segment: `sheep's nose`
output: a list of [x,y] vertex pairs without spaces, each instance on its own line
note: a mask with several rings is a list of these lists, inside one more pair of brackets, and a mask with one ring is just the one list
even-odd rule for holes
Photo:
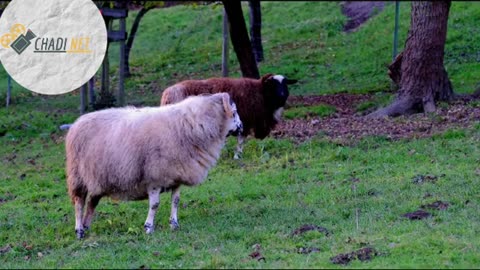
[[243,123],[239,123],[241,124],[237,125],[237,129],[241,132],[243,132]]

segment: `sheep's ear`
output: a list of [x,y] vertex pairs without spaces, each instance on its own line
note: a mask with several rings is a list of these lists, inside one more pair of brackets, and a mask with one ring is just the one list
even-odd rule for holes
[[286,84],[294,84],[298,82],[298,80],[294,79],[285,79]]
[[261,78],[262,83],[263,83],[270,79],[275,75],[270,73],[269,73],[267,74],[266,74],[263,76]]
[[233,116],[233,109],[231,105],[231,102],[230,97],[228,93],[222,93],[222,100],[224,109],[228,118],[232,118]]

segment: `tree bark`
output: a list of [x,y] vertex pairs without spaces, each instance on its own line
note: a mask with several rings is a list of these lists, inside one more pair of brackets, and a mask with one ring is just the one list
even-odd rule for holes
[[249,0],[250,14],[249,19],[250,17],[250,32],[251,42],[255,59],[257,63],[258,63],[264,60],[261,33],[261,27],[262,23],[261,18],[261,9],[260,0]]
[[480,88],[477,88],[473,94],[471,95],[475,98],[480,98]]
[[410,29],[404,50],[389,67],[389,75],[394,82],[398,83],[400,87],[396,99],[391,105],[373,112],[369,117],[397,116],[407,114],[422,112],[434,112],[436,109],[435,101],[449,101],[455,96],[447,73],[443,65],[445,44],[447,31],[448,17],[451,1],[427,2],[416,1],[412,3],[411,22]]
[[237,0],[222,0],[229,22],[229,30],[232,43],[240,65],[241,72],[243,77],[256,78],[256,79],[260,78],[259,73],[252,50],[252,48],[248,34],[243,14],[241,5],[241,1]]
[[388,67],[388,74],[389,76],[396,85],[399,86],[401,78],[401,65],[403,57],[403,53],[405,52],[402,52],[396,56],[394,60]]
[[131,49],[133,45],[134,40],[141,20],[146,13],[153,8],[147,8],[143,7],[138,13],[133,23],[129,34],[128,37],[125,49],[125,77],[130,77],[131,75],[129,63],[129,57]]

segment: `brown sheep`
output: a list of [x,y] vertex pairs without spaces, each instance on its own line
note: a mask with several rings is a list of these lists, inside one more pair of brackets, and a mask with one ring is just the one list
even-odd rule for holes
[[[206,177],[210,168],[215,165],[228,135],[242,132],[242,123],[236,111],[236,106],[226,93],[212,95],[203,95],[189,98],[177,104],[159,107],[136,108],[132,107],[107,109],[86,114],[79,117],[69,129],[66,138],[66,167],[68,191],[75,208],[75,230],[78,238],[84,238],[84,230],[89,228],[95,208],[103,196],[124,200],[149,200],[149,209],[144,228],[147,233],[154,232],[154,217],[159,204],[159,193],[170,189],[172,193],[170,224],[172,229],[178,228],[177,210],[179,202],[181,185],[193,186],[201,183]],[[89,198],[85,216],[82,215],[88,194]]]
[[211,93],[228,92],[233,100],[237,105],[239,114],[244,126],[244,130],[239,136],[234,158],[238,159],[241,154],[244,141],[248,135],[252,135],[258,139],[264,139],[276,125],[280,119],[284,106],[289,95],[288,84],[292,84],[297,82],[297,80],[288,79],[281,75],[266,74],[259,79],[243,78],[213,78],[202,80],[188,80],[180,82],[165,89],[162,94],[161,101],[161,105],[171,104],[182,100],[191,95],[197,95],[205,93]]

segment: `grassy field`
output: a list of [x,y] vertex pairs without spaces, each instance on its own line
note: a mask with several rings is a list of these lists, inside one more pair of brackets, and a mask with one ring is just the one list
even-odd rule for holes
[[[251,140],[246,144],[242,161],[232,160],[235,140],[230,137],[217,165],[202,185],[192,188],[183,188],[179,212],[180,231],[170,232],[168,225],[170,195],[164,193],[156,220],[156,231],[151,235],[144,235],[143,226],[149,202],[119,202],[104,198],[99,205],[91,229],[84,240],[76,240],[74,230],[74,211],[67,194],[65,176],[64,132],[57,129],[59,125],[72,122],[78,115],[79,96],[77,91],[61,96],[35,95],[14,83],[12,107],[0,109],[0,268],[413,268],[480,268],[480,258],[480,123],[466,130],[451,130],[431,138],[391,141],[379,136],[366,138],[348,145],[333,143],[321,135],[300,144],[290,140]],[[262,2],[265,61],[260,66],[260,73],[276,72],[301,81],[290,88],[293,95],[323,94],[344,92],[365,93],[387,91],[390,83],[385,69],[392,57],[394,6],[390,4],[379,14],[353,33],[347,34],[341,31],[346,18],[340,12],[339,2]],[[141,105],[157,105],[163,88],[181,79],[221,76],[221,6],[179,7],[148,12],[142,23],[131,56],[133,76],[126,81],[127,103]],[[480,76],[479,34],[480,6],[474,3],[453,2],[450,14],[445,63],[455,91],[470,94],[477,87]],[[368,261],[354,260],[346,266],[332,264],[331,258],[363,247],[373,247],[379,254]],[[449,203],[445,210],[426,209],[433,217],[421,220],[410,220],[401,216],[437,201]],[[286,118],[304,117],[312,114],[322,116],[332,112],[333,108],[318,106],[308,111],[296,106],[286,111]],[[404,42],[409,24],[409,4],[402,1],[400,13],[400,49]],[[325,227],[330,234],[314,231],[293,235],[295,230],[307,224]],[[111,45],[112,78],[115,84],[118,46]],[[231,49],[231,77],[240,76],[237,62]],[[0,86],[6,84],[6,72],[0,70]],[[1,86],[0,98],[5,98],[5,88]],[[136,13],[131,11],[128,26]]]

